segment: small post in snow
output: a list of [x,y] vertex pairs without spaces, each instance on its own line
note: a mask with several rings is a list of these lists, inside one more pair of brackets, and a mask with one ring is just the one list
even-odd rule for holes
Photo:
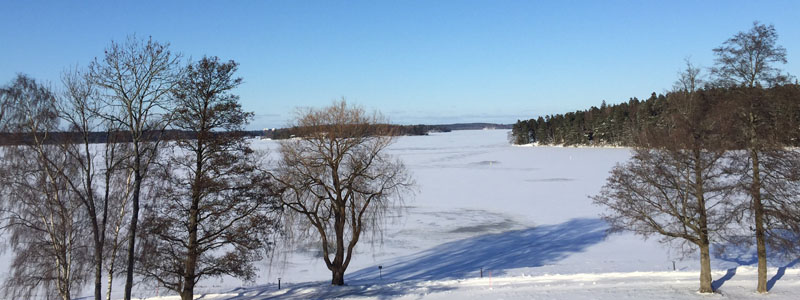
[[483,269],[481,266],[480,271],[480,278],[483,278]]
[[281,278],[279,277],[277,278],[278,282],[278,290],[282,289],[281,288]]
[[675,261],[672,261],[673,269],[673,271],[676,271],[676,265]]
[[380,265],[378,266],[379,272],[379,277],[381,281],[382,279],[382,265]]

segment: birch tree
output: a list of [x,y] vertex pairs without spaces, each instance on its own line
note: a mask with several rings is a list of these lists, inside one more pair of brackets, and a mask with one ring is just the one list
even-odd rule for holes
[[85,224],[86,217],[76,194],[69,187],[66,176],[78,176],[79,168],[71,156],[63,151],[63,146],[72,142],[66,135],[58,135],[58,117],[55,95],[50,89],[21,74],[3,93],[10,102],[8,129],[22,137],[18,145],[4,147],[0,164],[0,211],[2,218],[2,230],[6,233],[7,243],[5,247],[14,253],[9,275],[4,283],[3,291],[7,297],[18,299],[56,295],[61,299],[68,300],[74,296],[85,281],[88,269],[87,246],[84,236],[89,232]]

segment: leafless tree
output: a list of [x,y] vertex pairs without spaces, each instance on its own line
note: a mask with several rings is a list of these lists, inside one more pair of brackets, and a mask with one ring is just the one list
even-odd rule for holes
[[782,118],[782,111],[784,107],[778,94],[783,87],[775,87],[767,89],[756,87],[736,87],[728,91],[728,105],[733,106],[731,118],[737,122],[733,128],[737,134],[734,140],[737,147],[744,150],[730,152],[731,164],[728,171],[737,178],[737,190],[745,197],[737,209],[737,214],[741,215],[739,222],[745,230],[733,233],[730,240],[735,243],[755,243],[759,270],[757,292],[767,293],[767,270],[768,256],[794,255],[798,254],[797,240],[800,235],[800,227],[797,222],[800,215],[795,207],[800,205],[796,195],[800,181],[796,174],[800,168],[800,158],[795,149],[787,148],[790,143],[792,126],[785,126],[793,121]]
[[161,135],[170,122],[169,114],[173,109],[171,94],[181,75],[182,69],[179,65],[180,56],[172,53],[168,48],[168,44],[161,44],[151,39],[141,40],[130,36],[124,43],[112,42],[103,59],[94,61],[90,66],[89,74],[93,84],[97,86],[101,93],[103,118],[119,124],[130,137],[130,162],[127,166],[133,174],[133,184],[128,232],[127,267],[124,299],[130,300],[134,273],[136,242],[142,184],[160,145]]
[[[117,177],[124,176],[125,171],[123,167],[126,144],[120,142],[119,124],[98,115],[99,108],[93,85],[90,79],[77,68],[64,73],[62,80],[65,90],[58,109],[60,119],[65,123],[70,139],[70,143],[64,143],[62,151],[66,153],[80,171],[76,174],[61,174],[71,190],[80,202],[85,210],[92,236],[92,263],[94,267],[94,296],[96,300],[102,299],[102,282],[108,224],[113,207],[120,205],[126,201],[118,196],[120,192],[129,190],[128,186],[111,183]],[[92,132],[105,132],[106,143],[93,146]],[[103,165],[98,165],[102,161]]]
[[713,231],[722,227],[725,214],[722,210],[727,190],[721,187],[722,173],[718,165],[719,154],[690,151],[655,149],[638,149],[628,163],[614,168],[600,194],[594,197],[594,202],[607,208],[608,212],[603,217],[615,231],[630,231],[646,237],[659,236],[662,242],[677,242],[685,250],[700,249],[700,293],[711,293],[710,245]]
[[716,57],[716,66],[712,68],[712,73],[716,76],[719,83],[726,85],[740,85],[749,87],[762,86],[772,86],[786,81],[790,77],[774,66],[775,63],[787,64],[786,49],[777,44],[778,35],[773,25],[765,25],[755,21],[752,28],[746,32],[740,32],[724,42],[722,46],[712,49]]
[[205,57],[188,67],[186,76],[179,82],[174,94],[178,105],[172,126],[190,135],[175,141],[172,153],[161,175],[164,183],[160,201],[154,204],[153,212],[142,220],[142,231],[145,235],[142,260],[138,271],[167,288],[180,293],[182,300],[193,300],[195,286],[202,278],[230,275],[249,280],[255,275],[254,262],[260,260],[271,242],[270,237],[277,225],[275,218],[280,205],[272,189],[269,174],[258,167],[264,164],[260,154],[251,149],[241,132],[253,114],[242,110],[237,97],[230,92],[243,81],[233,76],[238,67],[234,61],[222,62],[217,58]]
[[80,169],[71,156],[62,150],[71,142],[68,137],[51,135],[58,130],[59,120],[56,105],[56,96],[47,88],[21,74],[4,92],[11,101],[11,116],[8,128],[24,137],[20,145],[8,146],[3,149],[2,169],[0,199],[0,207],[3,219],[2,229],[9,234],[7,247],[13,250],[15,256],[11,266],[11,272],[4,285],[5,294],[14,299],[42,296],[50,298],[54,293],[63,299],[71,299],[77,288],[84,283],[88,270],[86,246],[84,235],[88,233],[81,204],[66,178],[70,176],[78,176]]
[[7,120],[10,116],[12,114],[13,102],[10,92],[7,87],[3,86],[4,87],[0,87],[0,133],[8,133],[8,126],[9,120]]
[[678,80],[674,83],[673,90],[675,92],[680,92],[689,93],[685,95],[692,97],[697,91],[703,87],[704,81],[701,77],[701,69],[697,67],[691,62],[690,58],[684,58],[685,65],[685,69],[684,69],[678,73]]
[[[48,105],[53,105],[52,101],[56,98],[50,89],[44,86],[39,84],[33,79],[23,74],[18,74],[13,81],[6,86],[0,87],[0,132],[11,133],[19,133],[27,131],[32,121],[37,121],[46,122],[47,129],[55,128],[56,124],[49,124],[56,121],[49,120],[46,118],[54,117]],[[29,115],[33,112],[38,112],[41,111],[43,115]],[[37,106],[48,106],[43,108]],[[36,120],[31,118],[36,116]]]
[[741,148],[746,150],[750,167],[739,169],[743,171],[742,177],[748,181],[747,187],[751,200],[750,208],[753,221],[758,259],[758,279],[757,292],[767,293],[767,229],[765,225],[766,211],[763,197],[762,175],[771,171],[764,168],[764,153],[777,153],[771,150],[779,150],[784,146],[769,139],[776,136],[770,132],[782,129],[772,127],[777,107],[766,98],[768,94],[764,88],[774,86],[787,80],[789,76],[782,73],[775,65],[777,63],[786,64],[786,49],[777,44],[778,36],[774,26],[755,23],[749,31],[738,33],[713,50],[717,57],[716,64],[712,71],[719,83],[729,87],[737,87],[730,96],[735,111],[730,115],[739,120],[736,128],[740,131],[736,138]]
[[678,242],[684,250],[700,249],[700,293],[713,293],[710,263],[710,243],[717,231],[725,228],[728,223],[731,191],[724,167],[725,152],[725,137],[716,130],[721,127],[725,127],[724,118],[717,118],[709,115],[715,106],[715,96],[696,90],[699,71],[687,62],[687,68],[676,85],[676,90],[668,95],[669,105],[667,123],[664,128],[651,128],[639,139],[640,146],[628,162],[615,167],[599,195],[593,197],[594,202],[609,209],[603,216],[614,231],[629,231],[645,236],[660,236],[662,242]]
[[380,222],[384,221],[385,214],[398,206],[403,197],[408,195],[413,183],[403,164],[387,155],[385,151],[394,139],[386,126],[380,126],[386,122],[379,113],[368,114],[362,108],[349,105],[343,100],[323,109],[306,109],[299,112],[295,125],[297,138],[281,142],[280,151],[281,160],[276,175],[283,188],[282,201],[287,211],[288,220],[301,235],[305,234],[319,243],[326,266],[332,273],[332,285],[343,285],[345,272],[352,258],[353,250],[364,232],[380,231]]

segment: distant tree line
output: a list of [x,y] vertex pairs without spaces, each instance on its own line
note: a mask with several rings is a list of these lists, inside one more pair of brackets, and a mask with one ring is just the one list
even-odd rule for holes
[[[386,134],[394,136],[416,136],[427,135],[432,132],[450,132],[454,130],[470,130],[493,129],[511,129],[513,126],[506,124],[482,123],[456,123],[452,124],[428,125],[423,124],[409,125],[385,124],[373,124],[373,134]],[[286,139],[302,135],[302,133],[308,130],[297,126],[293,126],[288,128],[284,128],[265,130],[263,132],[249,131],[247,133],[253,136],[261,136],[265,138],[276,139]]]
[[[132,138],[129,132],[122,131],[110,132],[94,131],[87,134],[88,142],[92,144],[102,144],[110,142],[130,142]],[[173,141],[187,139],[195,139],[199,136],[196,132],[177,130],[165,130],[163,131],[151,131],[143,133],[146,139],[155,140]],[[0,146],[7,145],[20,145],[32,142],[34,138],[30,134],[24,133],[4,132],[0,132]],[[83,136],[74,132],[52,132],[41,142],[46,143],[60,143],[65,141],[74,143],[78,143],[82,142]],[[263,131],[255,130],[241,130],[233,132],[216,132],[211,134],[222,135],[233,135],[245,137],[259,137],[263,136]]]
[[[482,123],[460,123],[456,124],[430,125],[421,124],[411,125],[383,124],[375,124],[375,133],[390,134],[396,136],[418,136],[427,135],[432,132],[450,132],[454,130],[472,130],[489,128],[494,129],[510,129],[512,125]],[[211,133],[217,135],[235,135],[250,138],[265,138],[277,140],[286,139],[297,137],[299,132],[305,130],[297,127],[282,128],[261,130],[220,131]],[[175,129],[168,129],[161,131],[144,132],[145,139],[171,141],[197,138],[197,132]],[[93,131],[87,134],[88,142],[94,144],[100,144],[112,141],[119,142],[131,142],[130,132],[122,131],[111,132]],[[0,132],[0,146],[7,145],[19,145],[31,142],[33,138],[30,134],[23,132]],[[43,143],[52,143],[64,141],[81,142],[83,137],[75,132],[51,132]]]
[[[376,127],[375,132],[382,131],[386,134],[397,136],[418,136],[427,135],[432,132],[450,132],[454,130],[464,130],[488,128],[484,126],[480,126],[470,123],[466,124],[430,125],[419,124],[413,125],[379,124],[374,126],[383,126],[384,128]],[[295,137],[304,129],[294,127],[263,130],[244,130],[212,132],[216,135],[235,135],[250,138],[265,138],[277,140]],[[145,132],[145,139],[170,141],[197,138],[197,132],[172,129],[161,131]],[[125,131],[110,132],[94,131],[87,134],[88,141],[92,144],[100,144],[112,141],[119,142],[131,142],[130,133]],[[9,145],[19,145],[32,142],[33,138],[30,134],[22,132],[0,132],[0,146]],[[51,132],[43,142],[50,143],[69,141],[76,143],[81,142],[83,137],[78,133],[68,132]],[[510,125],[492,124],[484,124],[497,129],[510,128]]]
[[[397,136],[412,136],[427,135],[431,132],[450,132],[451,129],[442,125],[406,125],[384,124],[372,124],[370,130],[367,134],[379,135],[378,134]],[[301,136],[308,131],[308,129],[296,126],[269,130],[264,130],[259,136],[266,138],[278,140],[281,139],[287,139]]]

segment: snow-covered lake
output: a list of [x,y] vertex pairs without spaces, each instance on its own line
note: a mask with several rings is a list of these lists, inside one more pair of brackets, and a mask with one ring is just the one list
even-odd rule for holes
[[[417,183],[418,193],[406,203],[407,208],[401,216],[388,225],[382,244],[361,243],[346,278],[349,282],[377,277],[377,265],[384,265],[384,280],[466,278],[479,275],[481,267],[492,272],[519,274],[564,272],[567,267],[576,271],[606,271],[589,257],[582,259],[572,256],[590,251],[605,251],[615,255],[614,249],[603,249],[605,224],[597,218],[600,208],[593,206],[588,196],[598,192],[612,166],[630,156],[627,149],[538,147],[517,147],[509,145],[506,130],[482,130],[432,134],[428,136],[401,137],[391,148],[390,153],[402,159],[410,170]],[[329,280],[329,273],[319,257],[294,254],[285,270],[275,272],[285,281]],[[639,260],[628,263],[626,270],[641,268],[665,270],[669,261],[664,251],[659,251],[657,255],[645,252],[644,257],[633,258],[629,253],[618,258]],[[633,239],[637,247],[659,247]],[[406,256],[426,252],[424,259]],[[609,264],[616,264],[614,256],[605,258]],[[567,257],[575,261],[563,266]],[[517,257],[504,257],[512,252]],[[535,241],[525,245],[524,240]]]
[[[699,283],[698,260],[693,256],[685,257],[654,239],[646,240],[631,234],[605,234],[606,225],[598,218],[603,209],[594,205],[589,197],[599,191],[612,167],[630,157],[630,150],[621,148],[528,147],[511,145],[507,142],[508,130],[472,130],[399,138],[389,152],[402,159],[417,181],[418,193],[406,202],[406,211],[389,223],[383,239],[374,243],[361,242],[345,277],[349,287],[329,287],[330,274],[313,248],[295,249],[287,259],[274,261],[270,273],[264,273],[255,286],[229,290],[234,293],[218,295],[220,299],[304,299],[318,298],[485,299],[577,299],[704,298],[695,292]],[[714,258],[713,263],[715,284],[725,296],[755,297],[755,269],[739,263],[755,263],[752,253],[737,257]],[[775,261],[771,298],[783,296],[793,299],[800,293],[792,291],[800,286],[800,273],[792,269],[777,269],[788,263]],[[275,141],[257,141],[258,148],[275,148]],[[221,285],[207,290],[221,292],[227,282],[216,282]],[[284,282],[284,289],[277,291],[277,276]]]
[[[402,299],[586,299],[707,298],[694,292],[698,286],[698,261],[692,256],[684,257],[653,239],[645,240],[630,234],[606,235],[606,225],[598,216],[603,208],[595,206],[589,198],[600,190],[611,168],[629,157],[631,150],[622,148],[577,148],[512,146],[507,141],[508,130],[474,130],[399,138],[389,152],[402,159],[415,178],[418,190],[414,197],[408,197],[403,212],[389,221],[382,239],[372,243],[361,241],[345,277],[347,287],[330,287],[330,274],[314,247],[282,247],[284,254],[260,265],[263,271],[255,283],[243,287],[241,282],[227,278],[202,281],[196,291],[207,294],[202,299],[325,299],[331,298]],[[750,254],[735,257],[713,258],[713,276],[723,298],[756,298],[754,267],[739,265],[756,262]],[[800,294],[800,273],[785,262],[773,260],[770,299],[796,299]],[[275,149],[277,141],[253,141],[258,149]],[[140,296],[155,296],[155,289],[139,288]],[[277,290],[277,277],[282,279],[283,289]]]

